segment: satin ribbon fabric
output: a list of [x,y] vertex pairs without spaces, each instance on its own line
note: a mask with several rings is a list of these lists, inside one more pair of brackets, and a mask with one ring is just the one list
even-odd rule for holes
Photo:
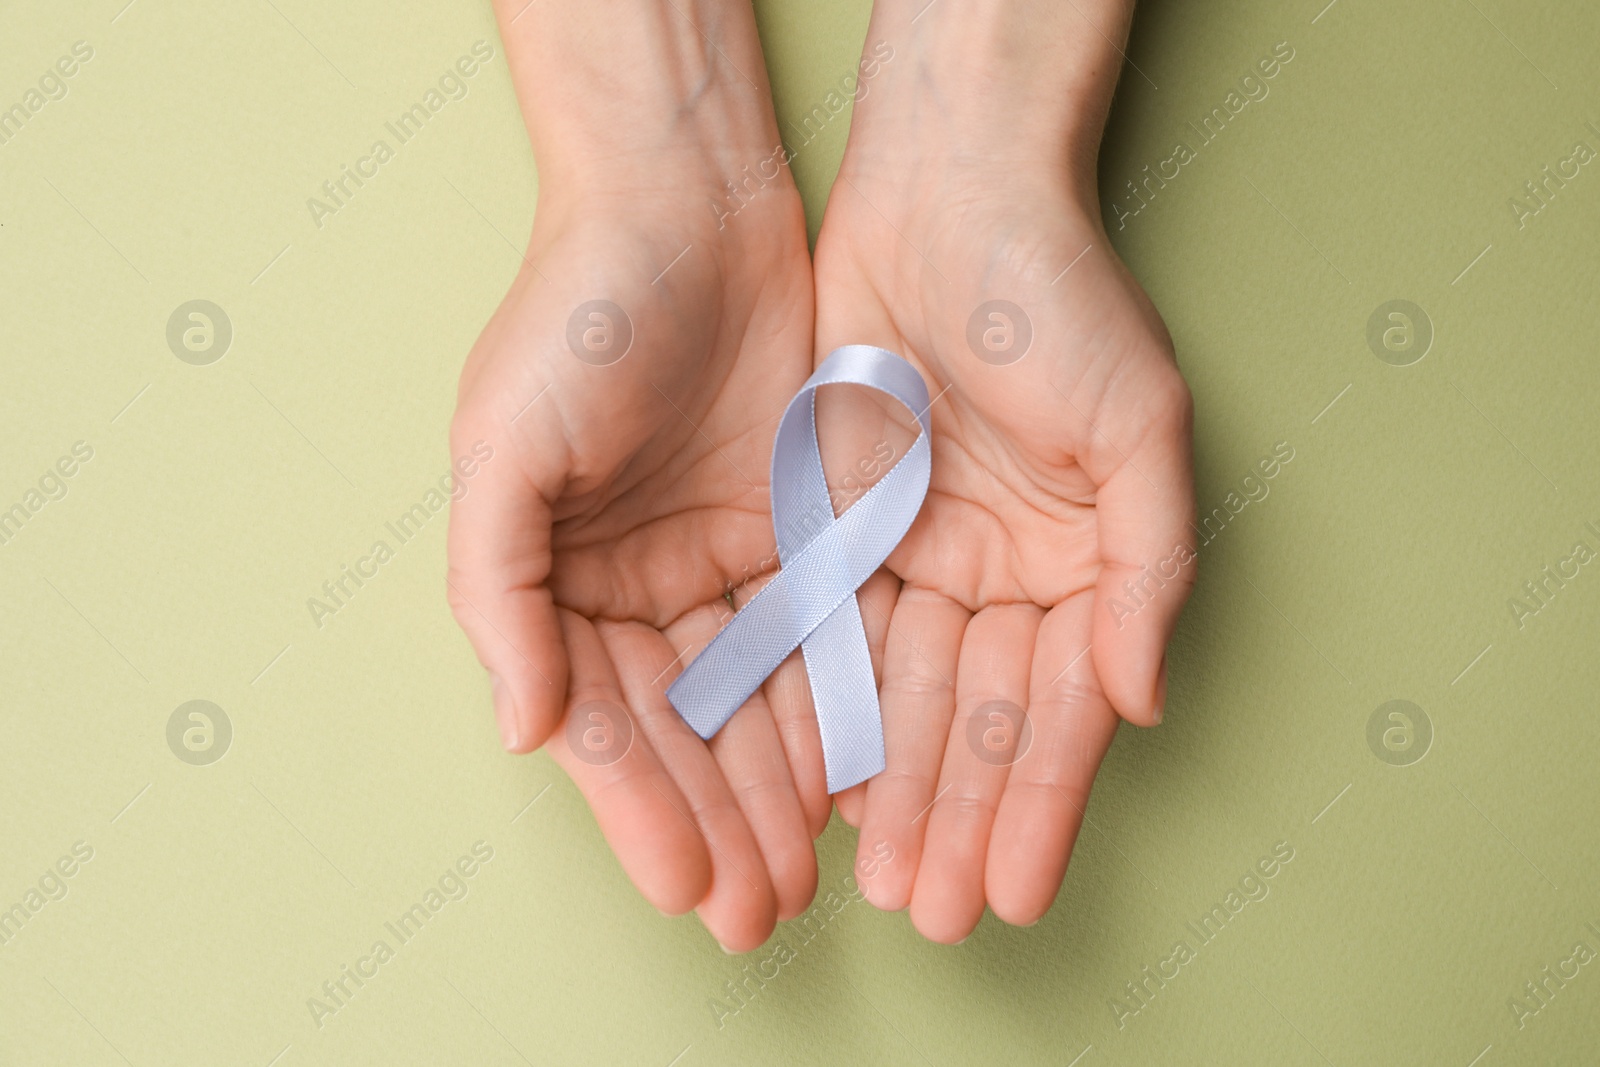
[[[802,648],[820,730],[830,793],[837,793],[884,770],[885,760],[880,707],[855,590],[879,567],[911,527],[927,493],[931,469],[929,395],[919,373],[900,356],[875,346],[851,345],[832,351],[788,405],[778,427],[772,460],[771,485],[773,519],[781,569],[688,666],[667,690],[668,700],[699,736],[709,740],[797,646]],[[866,386],[893,397],[913,413],[922,431],[905,455],[843,514],[835,517],[822,465],[815,421],[815,390],[830,383]]]

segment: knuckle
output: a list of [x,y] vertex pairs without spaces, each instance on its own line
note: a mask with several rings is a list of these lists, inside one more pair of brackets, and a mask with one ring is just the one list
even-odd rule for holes
[[991,822],[997,810],[997,803],[973,789],[958,789],[951,790],[938,801],[939,805],[961,822]]
[[495,424],[490,421],[474,406],[465,406],[457,409],[451,420],[448,435],[449,446],[452,457],[457,457],[471,454],[475,446],[482,447],[482,443],[490,436],[489,430]]
[[936,784],[932,775],[901,767],[889,766],[872,780],[869,789],[894,789],[903,790],[913,795],[932,796]]
[[909,670],[901,672],[882,685],[882,696],[887,699],[899,699],[924,704],[928,698],[941,697],[954,698],[953,689],[948,681],[934,674],[931,669],[923,670],[914,666]]
[[1192,425],[1194,408],[1192,392],[1176,366],[1169,364],[1157,377],[1151,392],[1151,402],[1158,419],[1167,424],[1186,428]]
[[446,599],[457,622],[469,631],[480,622],[480,613],[466,589],[470,588],[470,582],[459,566],[449,566],[446,572]]
[[[1049,694],[1049,701],[1060,712],[1072,713],[1104,704],[1106,698],[1097,680],[1084,676],[1065,678],[1053,686]],[[1084,674],[1092,676],[1092,669]]]

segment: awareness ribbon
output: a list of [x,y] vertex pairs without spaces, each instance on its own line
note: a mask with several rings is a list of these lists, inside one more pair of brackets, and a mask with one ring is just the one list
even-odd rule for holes
[[[886,767],[881,716],[870,657],[855,591],[881,565],[911,526],[926,496],[931,470],[929,395],[921,376],[906,360],[884,349],[862,344],[837,348],[822,363],[787,406],[776,434],[771,471],[773,521],[781,570],[722,630],[669,687],[666,696],[685,721],[705,740],[714,735],[797,646],[802,647],[822,741],[829,793],[837,793],[878,773]],[[849,509],[836,518],[821,462],[815,418],[815,390],[827,384],[856,384],[888,394],[915,414],[921,432],[905,455]]]

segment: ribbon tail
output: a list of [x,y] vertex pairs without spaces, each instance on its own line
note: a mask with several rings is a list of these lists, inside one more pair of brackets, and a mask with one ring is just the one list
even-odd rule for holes
[[882,719],[870,656],[856,596],[850,596],[805,639],[802,646],[823,749],[829,794],[837,794],[881,772],[886,767]]

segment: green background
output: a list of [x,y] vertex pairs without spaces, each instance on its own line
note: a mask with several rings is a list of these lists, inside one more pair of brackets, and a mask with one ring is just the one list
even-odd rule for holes
[[[0,152],[0,509],[19,502],[78,440],[94,454],[0,551],[0,908],[17,904],[77,841],[94,853],[0,950],[0,1064],[867,1063],[1582,1064],[1600,1057],[1600,961],[1588,963],[1520,1026],[1507,1001],[1583,943],[1600,952],[1596,688],[1600,566],[1585,566],[1519,627],[1509,601],[1600,525],[1594,397],[1600,167],[1585,167],[1521,228],[1508,200],[1581,141],[1600,149],[1594,6],[1500,0],[1145,3],[1138,16],[1101,170],[1114,242],[1162,309],[1197,400],[1198,505],[1218,508],[1280,441],[1295,457],[1202,551],[1201,580],[1173,645],[1167,724],[1117,738],[1057,906],[1031,930],[986,921],[956,949],[925,944],[904,917],[855,902],[810,929],[779,928],[794,957],[721,1026],[710,1005],[748,962],[724,956],[692,917],[665,921],[628,886],[574,788],[544,755],[512,760],[497,747],[485,680],[444,606],[442,513],[320,630],[304,604],[447,471],[446,431],[459,362],[515,271],[535,206],[534,168],[485,5],[94,0],[0,10],[0,108],[14,103],[79,39],[95,54]],[[863,0],[758,4],[782,119],[801,117],[854,67],[869,8]],[[319,230],[304,204],[480,38],[496,53],[455,100]],[[305,1001],[360,957],[478,841],[494,858],[337,1013],[315,1024]],[[1269,887],[1120,1027],[1112,1002],[1281,841],[1295,851]],[[1282,41],[1296,58],[1121,229],[1110,205]],[[168,350],[167,318],[196,297],[225,308],[235,336],[221,361],[194,367]],[[1393,367],[1368,347],[1368,316],[1395,298],[1421,305],[1435,334],[1421,361]],[[221,761],[192,767],[168,749],[168,717],[195,698],[221,706],[234,733]],[[1368,719],[1391,699],[1413,701],[1432,728],[1425,759],[1395,767],[1368,745]],[[841,117],[794,164],[815,224],[846,135]],[[855,834],[837,821],[821,842],[823,893],[848,884]]]

